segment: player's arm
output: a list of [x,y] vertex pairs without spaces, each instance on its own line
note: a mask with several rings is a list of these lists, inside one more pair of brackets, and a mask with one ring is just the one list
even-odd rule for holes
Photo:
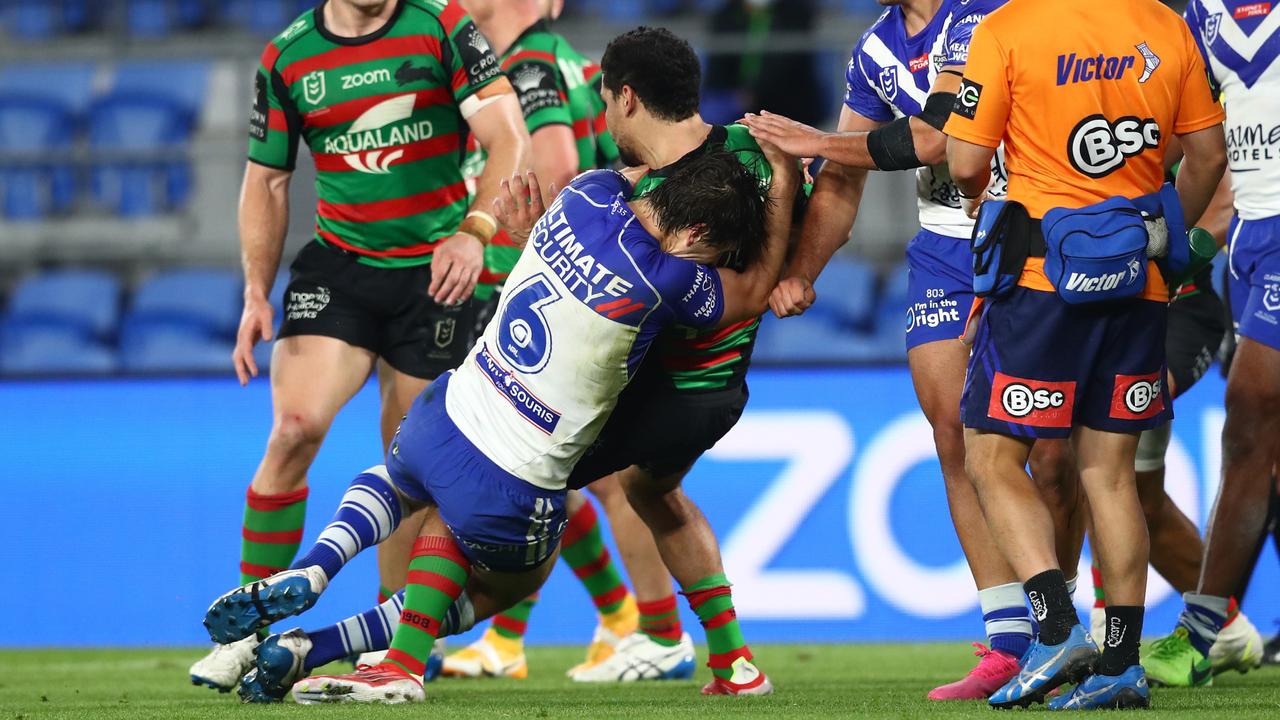
[[1229,169],[1224,174],[1207,209],[1197,222],[1196,225],[1210,232],[1214,237],[1219,248],[1225,247],[1230,223],[1235,213],[1233,192],[1231,186]]
[[1176,180],[1176,187],[1183,210],[1185,222],[1190,225],[1204,215],[1221,182],[1227,165],[1225,136],[1221,123],[1180,136],[1183,158]]
[[[280,74],[266,64],[260,64],[254,80],[255,95],[249,122],[248,161],[239,200],[238,224],[245,284],[244,305],[233,356],[233,367],[242,386],[259,373],[252,352],[258,340],[270,340],[273,334],[273,311],[268,299],[281,261],[288,225],[288,192],[301,135],[302,120],[288,93]],[[264,56],[264,63],[275,55],[270,46]]]
[[823,157],[830,161],[865,170],[906,170],[944,162],[946,140],[942,130],[953,106],[963,69],[948,69],[938,75],[920,115],[899,118],[877,128],[858,130],[839,129],[835,132],[824,132],[786,117],[764,111],[759,115],[748,115],[743,121],[755,138],[776,144],[784,150],[800,157]]
[[717,269],[724,295],[724,309],[717,326],[726,326],[759,316],[767,310],[770,295],[777,283],[784,264],[789,237],[794,199],[800,183],[800,171],[797,159],[767,142],[760,142],[761,148],[770,164],[772,172],[766,215],[764,248],[760,258],[742,272],[724,269]]
[[532,139],[532,166],[546,194],[543,200],[548,203],[558,190],[566,186],[578,173],[579,161],[577,145],[573,131],[573,117],[568,104],[568,89],[558,66],[530,53],[518,52],[506,62],[505,72],[509,77],[521,79],[515,90],[525,124]]
[[[783,278],[771,293],[769,305],[778,318],[802,314],[816,299],[813,283],[837,250],[847,242],[858,212],[867,177],[867,170],[830,161],[824,163],[818,174],[806,209],[800,238]],[[854,112],[846,106],[842,108],[838,126],[840,132],[866,133],[884,124]]]
[[498,231],[498,221],[489,211],[501,188],[501,180],[528,168],[530,141],[513,90],[505,77],[499,76],[466,99],[460,106],[464,118],[487,155],[484,169],[476,181],[476,192],[467,214],[455,234],[437,245],[432,257],[432,275],[428,292],[436,302],[446,305],[458,304],[471,297],[483,266],[484,247]]
[[970,218],[976,217],[978,207],[991,181],[991,162],[997,149],[952,137],[948,143],[947,160],[951,177],[956,185],[962,200],[962,205]]

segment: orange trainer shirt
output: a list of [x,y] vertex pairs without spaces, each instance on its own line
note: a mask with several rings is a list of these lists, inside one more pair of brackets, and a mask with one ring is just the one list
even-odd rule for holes
[[[1012,0],[986,17],[973,33],[963,82],[945,132],[958,139],[994,149],[1003,141],[1009,178],[1008,198],[1022,203],[1034,219],[1057,207],[1079,208],[1117,196],[1133,198],[1159,191],[1164,179],[1164,160],[1169,132],[1179,136],[1207,128],[1224,121],[1223,109],[1212,98],[1201,56],[1184,19],[1156,0]],[[1019,284],[1036,290],[1054,290],[1038,257],[1029,259]],[[1143,298],[1167,301],[1168,290],[1158,270],[1152,264]]]

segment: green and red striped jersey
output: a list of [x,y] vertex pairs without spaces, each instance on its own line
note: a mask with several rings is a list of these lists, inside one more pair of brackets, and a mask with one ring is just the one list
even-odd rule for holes
[[429,262],[435,243],[453,234],[465,215],[469,200],[462,172],[465,125],[462,111],[478,90],[501,76],[499,63],[484,37],[455,0],[399,0],[392,17],[376,32],[357,38],[338,37],[325,28],[322,7],[307,11],[266,46],[256,78],[254,103],[250,123],[249,160],[268,166],[292,171],[300,139],[310,147],[317,171],[317,240],[358,254],[360,262],[381,267],[418,266]]
[[[515,89],[527,127],[531,135],[541,128],[557,124],[569,126],[573,131],[577,147],[579,172],[613,166],[618,158],[617,147],[605,126],[604,103],[600,94],[601,68],[579,53],[561,36],[551,31],[548,22],[540,21],[523,32],[500,58],[502,68]],[[491,296],[494,286],[505,280],[521,253],[504,232],[500,232],[486,250],[486,267],[476,291],[477,298],[486,299]],[[471,142],[468,147],[473,152],[467,163],[467,177],[477,176],[483,167],[484,153]]]
[[[753,318],[727,327],[710,330],[697,330],[678,326],[670,328],[660,335],[651,351],[651,359],[657,362],[676,390],[684,392],[697,392],[718,390],[740,386],[744,381],[760,322],[759,318]],[[757,143],[750,135],[746,127],[735,125],[715,126],[702,145],[670,165],[650,171],[636,183],[632,198],[639,198],[650,192],[679,167],[707,150],[721,148],[733,152],[748,169],[759,178],[763,190],[767,190],[772,180],[772,168]]]

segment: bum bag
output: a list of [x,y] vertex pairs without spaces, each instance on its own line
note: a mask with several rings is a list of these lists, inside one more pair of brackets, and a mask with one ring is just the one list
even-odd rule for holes
[[981,205],[970,242],[974,273],[973,287],[976,296],[998,298],[1010,292],[1017,283],[1028,256],[1030,245],[1030,219],[1025,207],[1016,201],[988,200]]

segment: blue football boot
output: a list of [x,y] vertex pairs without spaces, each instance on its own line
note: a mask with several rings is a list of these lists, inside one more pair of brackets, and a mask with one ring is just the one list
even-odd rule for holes
[[1096,674],[1089,676],[1071,691],[1051,700],[1048,706],[1050,710],[1141,709],[1150,707],[1150,698],[1147,680],[1142,666],[1134,664],[1118,676],[1111,676]]
[[1072,629],[1067,639],[1056,645],[1044,645],[1037,639],[1031,645],[1022,659],[1019,673],[989,698],[989,705],[999,709],[1028,706],[1033,703],[1042,702],[1048,693],[1064,684],[1077,682],[1092,673],[1099,656],[1096,646],[1083,627],[1077,623]]
[[237,588],[216,599],[206,613],[204,624],[214,642],[223,644],[240,640],[281,619],[301,613],[314,605],[327,585],[329,579],[318,565],[297,570],[287,570]]
[[281,634],[274,634],[265,639],[256,649],[255,667],[242,678],[238,693],[244,703],[264,703],[279,702],[287,695],[294,684],[309,674],[304,664],[313,644],[302,628],[295,628]]

